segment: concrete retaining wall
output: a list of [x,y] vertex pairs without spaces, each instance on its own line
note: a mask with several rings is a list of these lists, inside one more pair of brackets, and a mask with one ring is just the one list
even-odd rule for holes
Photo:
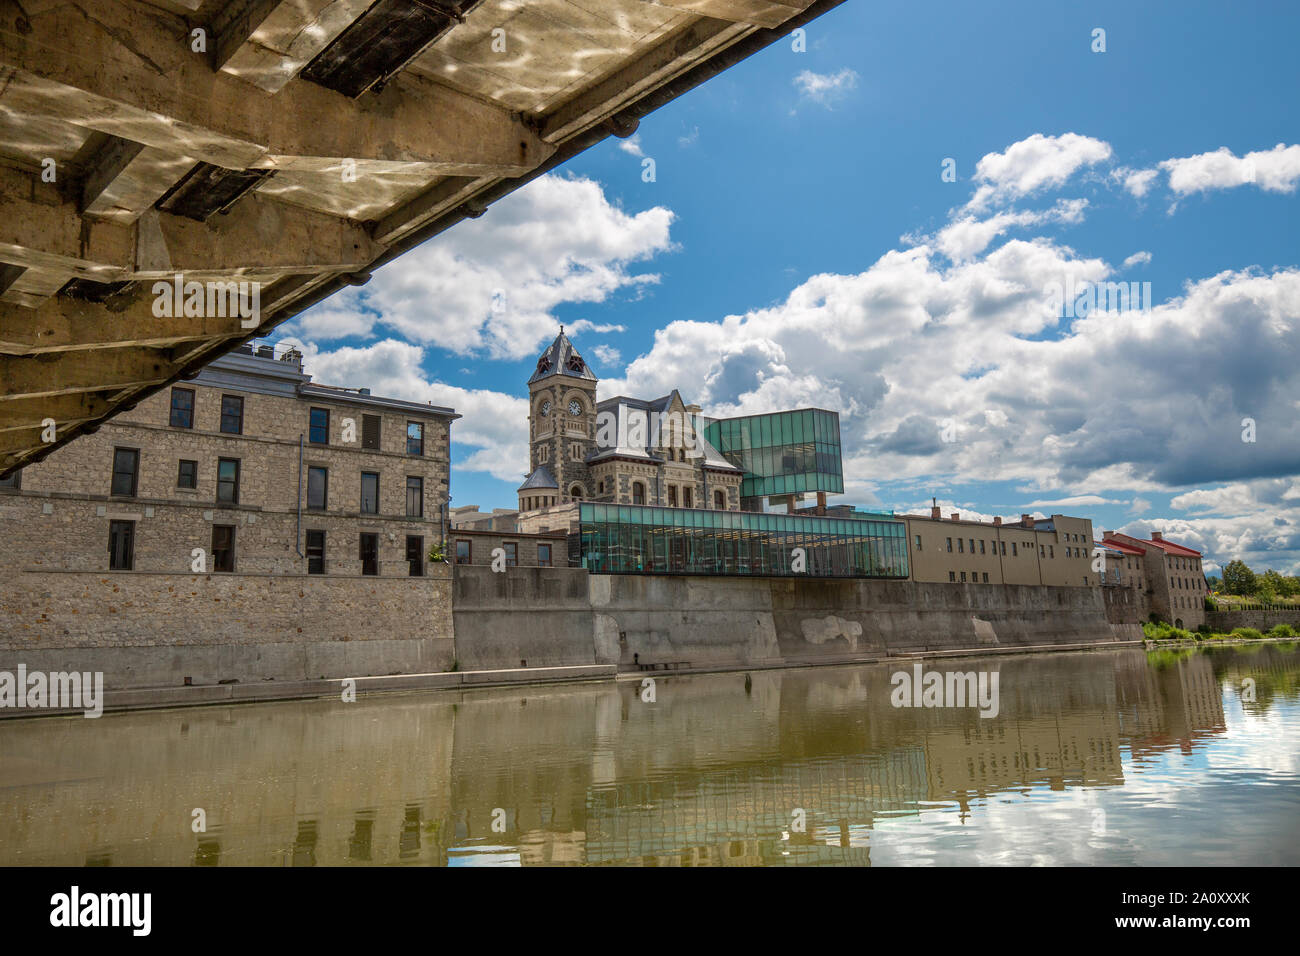
[[[1109,623],[1100,590],[1088,588],[933,584],[901,581],[594,575],[579,570],[518,568],[494,575],[488,568],[456,568],[455,621],[457,655],[463,667],[490,668],[540,664],[675,664],[699,668],[815,663],[978,648],[996,649],[1081,645],[1141,640],[1140,625]],[[551,595],[565,595],[559,608]]]

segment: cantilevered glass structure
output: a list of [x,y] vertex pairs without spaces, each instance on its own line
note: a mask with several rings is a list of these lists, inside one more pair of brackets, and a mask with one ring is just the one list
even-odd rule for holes
[[703,428],[704,437],[729,461],[744,471],[740,494],[742,498],[814,492],[844,493],[838,413],[818,409],[798,410],[707,421]]
[[[905,523],[883,515],[870,518],[843,518],[586,503],[579,504],[580,532],[570,535],[571,565],[584,567],[592,573],[738,575],[777,576],[903,578],[908,576]],[[794,549],[805,549],[806,571],[793,570]]]

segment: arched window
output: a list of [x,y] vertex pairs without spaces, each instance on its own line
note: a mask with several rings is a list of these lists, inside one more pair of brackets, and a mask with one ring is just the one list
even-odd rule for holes
[[714,495],[714,505],[716,510],[726,510],[727,506],[726,501],[726,495],[724,490],[715,490]]
[[583,498],[583,491],[582,487],[578,485],[575,485],[570,488],[569,495],[572,499],[579,500]]
[[639,482],[634,482],[632,486],[632,503],[636,505],[644,505],[645,501],[645,489],[643,483]]

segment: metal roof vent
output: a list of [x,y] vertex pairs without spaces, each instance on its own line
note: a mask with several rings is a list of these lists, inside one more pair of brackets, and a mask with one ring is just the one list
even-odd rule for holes
[[354,99],[368,90],[380,91],[384,84],[414,59],[428,46],[465,18],[465,14],[478,4],[479,0],[378,0],[317,55],[301,73],[301,77]]

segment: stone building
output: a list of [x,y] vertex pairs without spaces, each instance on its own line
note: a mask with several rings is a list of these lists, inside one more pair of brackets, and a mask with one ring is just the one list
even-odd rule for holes
[[303,372],[301,354],[290,349],[277,359],[269,347],[245,348],[215,361],[190,382],[180,382],[7,480],[8,543],[0,564],[75,570],[190,572],[201,548],[206,572],[423,576],[430,545],[445,543],[444,517],[449,477],[449,426],[457,416],[451,409],[372,396],[368,390],[317,385]]
[[1152,532],[1150,539],[1145,540],[1113,531],[1106,531],[1104,541],[1106,545],[1123,546],[1143,553],[1142,567],[1151,611],[1176,626],[1194,630],[1206,622],[1204,600],[1208,592],[1202,567],[1202,554],[1196,550],[1164,540],[1162,532]]
[[597,401],[597,378],[562,330],[539,358],[529,382],[529,474],[517,491],[521,518],[527,513],[583,500],[677,508],[740,509],[741,470],[727,459],[705,438],[699,425],[700,406],[686,404],[676,390],[661,398],[648,401],[619,396]]
[[988,523],[962,518],[957,512],[944,519],[937,505],[928,516],[904,515],[908,527],[909,559],[912,580],[941,583],[1007,584],[1082,587],[1099,586],[1101,576],[1092,569],[1092,528],[1090,519],[1055,515],[1043,520],[1024,514],[1018,523],[1003,522],[999,516]]

